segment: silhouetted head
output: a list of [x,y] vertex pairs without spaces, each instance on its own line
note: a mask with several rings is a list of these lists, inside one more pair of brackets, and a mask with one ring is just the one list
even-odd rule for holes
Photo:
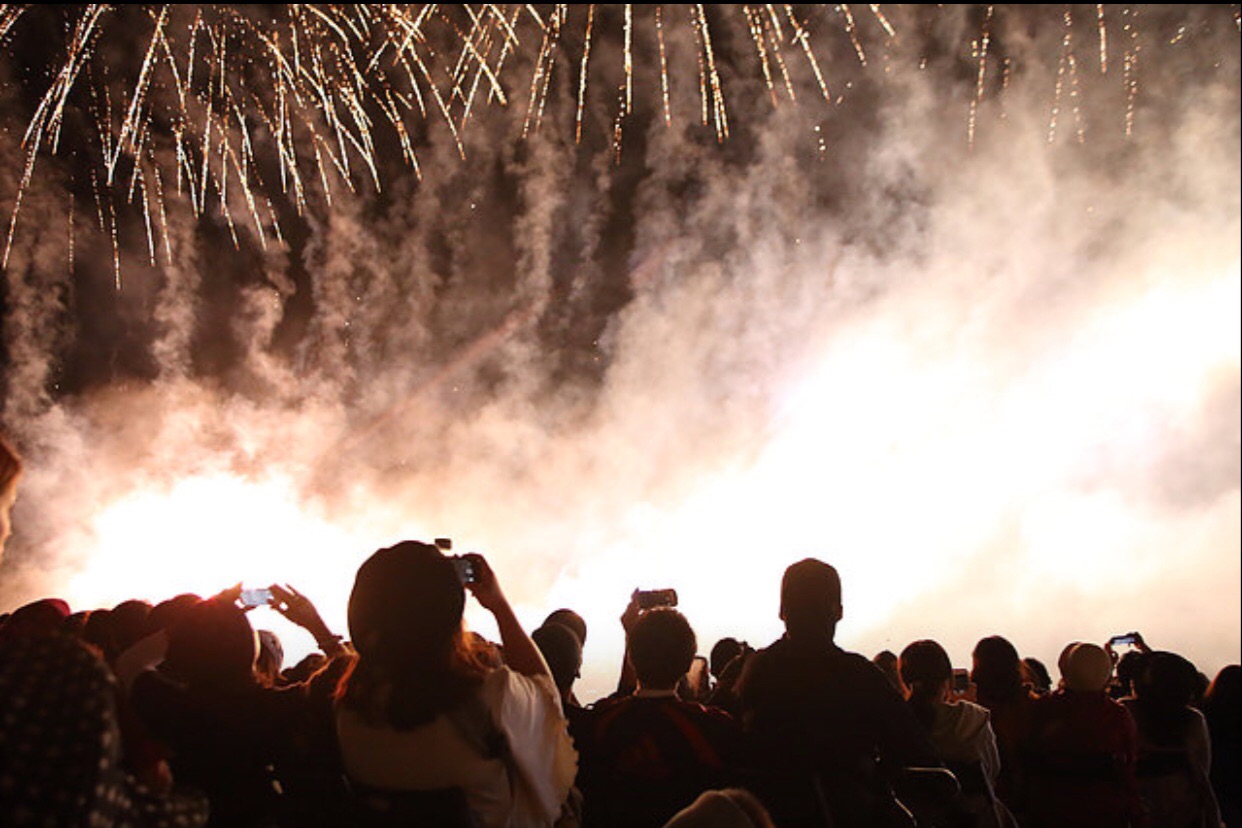
[[348,606],[348,624],[353,645],[361,658],[396,664],[413,654],[421,659],[446,657],[461,635],[465,596],[463,587],[450,560],[434,545],[413,541],[405,541],[375,552],[358,570]]
[[1025,682],[1038,694],[1042,695],[1050,692],[1052,688],[1051,677],[1046,667],[1040,660],[1033,657],[1024,657],[1021,662]]
[[741,655],[743,651],[743,644],[735,638],[725,637],[716,642],[709,654],[709,668],[711,675],[718,679],[726,666],[734,659]]
[[1063,659],[1062,675],[1066,690],[1077,692],[1101,692],[1107,688],[1112,676],[1112,659],[1103,648],[1093,643],[1077,643]]
[[690,668],[697,650],[696,636],[686,618],[678,611],[670,607],[657,607],[642,613],[627,634],[628,657],[642,688],[664,690],[673,689]]
[[952,678],[953,669],[949,656],[940,644],[932,640],[920,640],[912,643],[905,648],[900,655],[899,664],[901,680],[914,692],[933,695],[946,689]]
[[135,599],[122,602],[111,610],[111,623],[113,642],[117,655],[148,635],[149,624],[148,620],[153,606],[145,601]]
[[29,603],[14,611],[5,622],[2,629],[4,638],[16,636],[42,636],[51,635],[62,631],[66,620],[71,614],[69,605],[61,599],[47,598]]
[[1198,680],[1198,671],[1190,661],[1172,652],[1152,652],[1146,661],[1143,672],[1135,684],[1136,695],[1142,702],[1172,709],[1188,706],[1195,699]]
[[831,633],[842,616],[841,587],[840,579],[836,569],[830,565],[816,559],[808,558],[791,565],[786,570],[782,579],[780,615],[790,633],[795,635],[802,631]]
[[979,641],[972,654],[973,665],[970,679],[976,686],[977,696],[981,702],[996,702],[1011,701],[1026,694],[1023,683],[1020,658],[1012,643],[1000,636],[990,636]]
[[540,650],[551,672],[556,685],[562,696],[566,696],[579,676],[582,662],[582,645],[575,632],[561,623],[551,622],[532,632],[531,638]]
[[1150,653],[1145,651],[1135,649],[1126,652],[1120,656],[1115,668],[1116,679],[1124,694],[1134,694],[1136,686],[1141,677]]
[[196,607],[203,600],[197,594],[185,593],[170,598],[155,605],[147,615],[147,634],[151,634],[161,631],[166,631],[177,625],[192,608]]
[[206,600],[187,610],[179,622],[168,631],[169,639],[165,664],[171,672],[191,685],[233,687],[249,684],[255,681],[254,667],[258,651],[257,638],[244,611],[225,600]]
[[549,624],[559,624],[573,631],[582,646],[586,646],[587,626],[585,621],[577,612],[567,608],[556,609],[549,614],[543,623],[543,627]]
[[889,650],[883,650],[875,655],[872,659],[872,663],[883,673],[891,685],[900,694],[904,696],[907,689],[901,677],[898,656]]

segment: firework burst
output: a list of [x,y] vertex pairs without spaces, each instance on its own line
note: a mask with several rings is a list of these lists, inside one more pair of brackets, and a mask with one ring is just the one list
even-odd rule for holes
[[[95,200],[100,231],[111,237],[119,286],[118,206],[123,203],[141,213],[149,262],[172,258],[167,223],[172,195],[186,202],[197,218],[215,209],[236,242],[240,224],[249,224],[261,245],[282,239],[280,215],[290,206],[300,216],[316,196],[329,205],[337,188],[383,187],[389,147],[420,177],[419,149],[431,130],[444,130],[464,158],[463,132],[484,106],[522,106],[522,137],[542,130],[558,72],[570,79],[576,142],[593,118],[606,124],[612,152],[620,159],[626,131],[645,98],[669,128],[679,123],[674,86],[681,82],[696,89],[696,111],[681,123],[698,123],[724,143],[731,130],[730,81],[759,79],[774,106],[809,98],[832,113],[861,74],[903,58],[926,67],[922,46],[934,16],[950,14],[834,4],[652,5],[502,5],[374,4],[266,6],[92,5],[67,7],[3,4],[0,8],[0,43],[8,49],[8,110],[24,113],[22,170],[12,198],[3,263],[7,262],[31,181],[55,156],[65,160],[83,196]],[[1086,64],[1108,75],[1110,47],[1118,50],[1126,99],[1125,134],[1133,134],[1142,43],[1136,24],[1139,9],[1095,6],[1064,8],[1055,84],[1051,90],[1048,138],[1052,142],[1068,109],[1077,141],[1086,140],[1081,86]],[[992,78],[1009,78],[1012,56],[1005,54],[1002,34],[1007,20],[1025,21],[1022,8],[986,5],[953,10],[968,23],[969,39],[951,48],[975,80],[964,110],[966,141],[973,145]],[[1224,24],[1238,27],[1238,7],[1231,7]],[[1189,38],[1184,25],[1174,40]]]

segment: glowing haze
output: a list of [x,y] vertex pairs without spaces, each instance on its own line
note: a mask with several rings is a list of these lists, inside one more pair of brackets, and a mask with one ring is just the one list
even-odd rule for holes
[[[1188,6],[1181,31],[1152,13],[1136,98],[1123,87],[1119,55],[1105,73],[1082,58],[1071,95],[1060,25],[993,32],[1018,68],[978,104],[973,145],[967,123],[977,89],[970,58],[902,40],[901,20],[891,55],[850,71],[850,94],[834,109],[772,104],[761,82],[731,75],[729,141],[698,123],[698,74],[672,72],[673,127],[650,95],[629,121],[619,164],[608,145],[615,132],[602,103],[578,147],[573,144],[578,87],[555,75],[542,130],[522,140],[523,111],[488,108],[464,132],[465,162],[445,129],[430,125],[421,150],[423,180],[394,175],[382,194],[342,187],[296,222],[284,249],[263,250],[244,235],[239,250],[211,218],[173,222],[173,264],[150,268],[140,226],[121,234],[123,285],[115,287],[110,241],[78,213],[70,274],[65,192],[53,175],[31,185],[6,274],[4,422],[29,459],[0,576],[0,610],[52,593],[80,608],[281,581],[308,593],[340,632],[354,569],[373,549],[406,537],[452,536],[457,549],[486,553],[530,626],[561,605],[578,609],[590,624],[583,697],[609,690],[621,654],[619,616],[633,588],[675,587],[705,651],[724,634],[764,645],[780,633],[776,598],[783,568],[806,555],[836,563],[845,583],[844,646],[869,654],[932,636],[963,666],[975,641],[996,632],[1051,663],[1063,644],[1139,629],[1153,646],[1183,651],[1209,674],[1240,657],[1240,360],[1242,286],[1238,29]],[[21,102],[5,101],[0,180],[10,198],[20,167]],[[279,629],[294,655],[311,645],[261,609],[254,621]],[[669,30],[669,60],[693,56],[690,31]],[[615,80],[620,54],[599,41],[596,71]],[[935,34],[961,46],[951,11]]]

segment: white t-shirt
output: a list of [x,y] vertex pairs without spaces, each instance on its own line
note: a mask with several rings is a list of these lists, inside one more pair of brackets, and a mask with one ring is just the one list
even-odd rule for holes
[[463,788],[472,813],[487,828],[534,828],[553,824],[575,778],[577,760],[556,689],[549,677],[530,678],[503,667],[486,675],[479,696],[490,718],[508,740],[510,760],[485,757],[453,720],[443,714],[427,724],[405,731],[367,724],[354,710],[337,710],[336,727],[344,765],[349,777],[364,786],[387,790],[428,790],[451,787]]

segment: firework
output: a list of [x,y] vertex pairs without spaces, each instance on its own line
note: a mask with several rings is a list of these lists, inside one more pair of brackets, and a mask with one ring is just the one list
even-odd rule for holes
[[[30,101],[23,131],[23,164],[11,205],[4,259],[6,265],[25,197],[35,176],[56,156],[96,202],[100,230],[116,245],[121,205],[140,212],[149,262],[171,257],[167,228],[170,197],[186,202],[197,218],[215,209],[234,238],[248,225],[261,246],[283,237],[278,221],[285,204],[301,216],[316,197],[329,206],[337,189],[384,189],[389,146],[421,178],[420,149],[440,129],[465,158],[464,132],[482,106],[522,106],[522,136],[542,130],[558,71],[572,74],[574,141],[583,143],[595,101],[608,121],[612,152],[620,159],[625,128],[648,99],[670,129],[679,123],[674,86],[683,81],[697,86],[697,121],[724,143],[731,132],[730,78],[761,79],[773,107],[798,100],[799,88],[814,90],[831,113],[878,50],[886,67],[901,58],[926,66],[917,44],[919,12],[840,4],[707,6],[625,5],[296,5],[278,6],[92,5],[69,7],[0,4],[0,44],[9,48],[9,99]],[[928,14],[964,14],[975,19],[973,37],[955,50],[963,64],[973,62],[974,91],[964,112],[968,144],[975,144],[992,62],[1007,85],[1015,57],[1003,50],[1004,21],[1038,12],[991,6],[941,8]],[[1065,110],[1072,112],[1079,142],[1085,139],[1078,17],[1068,5],[1058,17],[1062,28],[1047,138],[1054,141]],[[1139,90],[1138,8],[1122,8],[1124,135],[1132,135]],[[1090,13],[1100,77],[1108,74],[1109,40],[1103,4]],[[1237,8],[1227,9],[1229,27],[1240,28]]]

